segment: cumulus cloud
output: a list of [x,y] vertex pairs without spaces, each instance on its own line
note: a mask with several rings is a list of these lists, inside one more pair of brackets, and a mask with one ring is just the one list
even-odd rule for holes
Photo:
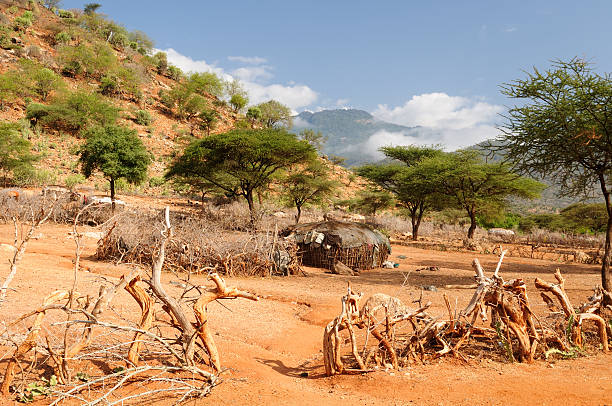
[[381,146],[396,145],[425,145],[440,144],[447,150],[454,150],[476,144],[490,138],[494,138],[497,134],[494,122],[498,114],[503,111],[503,107],[478,100],[463,97],[453,96],[443,93],[431,93],[414,96],[403,105],[391,108],[387,105],[378,105],[377,109],[372,113],[375,117],[384,121],[415,128],[401,132],[380,131],[370,136],[363,146],[363,150],[374,159],[379,159],[383,156],[378,150]]
[[[306,85],[299,84],[292,82],[286,85],[282,84],[268,84],[267,80],[273,79],[270,66],[247,66],[238,68],[228,73],[222,68],[202,60],[195,60],[170,48],[165,50],[154,50],[165,52],[168,58],[168,62],[180,68],[186,72],[212,72],[227,80],[240,79],[249,94],[250,102],[255,104],[273,99],[285,104],[294,111],[310,105],[316,101],[319,94]],[[266,59],[258,57],[227,57],[233,61],[252,65],[265,63]]]
[[235,56],[228,56],[228,60],[233,61],[231,62],[236,62],[253,65],[258,65],[263,64],[267,62],[267,59],[261,57],[253,56],[255,57]]
[[397,124],[409,126],[420,126],[436,128],[462,129],[472,127],[482,123],[491,123],[504,108],[500,106],[457,96],[450,96],[444,93],[430,93],[414,96],[402,106],[391,108],[386,105],[379,105],[372,114],[379,119]]
[[310,105],[316,101],[318,97],[318,93],[305,85],[298,85],[296,84],[287,86],[278,84],[264,85],[257,83],[244,81],[244,86],[249,95],[251,102],[255,104],[273,99],[281,102],[289,107],[293,110],[293,114],[297,114],[296,109],[302,108]]
[[270,71],[270,67],[266,66],[250,66],[238,68],[232,71],[232,75],[237,78],[244,82],[250,82],[254,81],[272,79],[273,75]]

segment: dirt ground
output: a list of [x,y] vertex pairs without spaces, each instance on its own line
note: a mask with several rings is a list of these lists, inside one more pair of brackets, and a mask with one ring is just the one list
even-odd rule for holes
[[[424,291],[424,300],[433,302],[430,314],[443,315],[446,311],[442,294],[446,294],[463,309],[472,295],[472,290],[443,288],[449,284],[469,284],[473,282],[471,264],[474,254],[457,252],[442,252],[394,245],[391,260],[399,263],[399,268],[365,271],[358,277],[346,277],[327,274],[317,269],[306,268],[307,277],[227,278],[228,284],[260,295],[262,300],[255,302],[240,299],[224,301],[225,307],[213,302],[209,307],[210,320],[226,371],[222,374],[223,383],[215,388],[208,398],[199,400],[193,404],[264,404],[297,405],[347,404],[360,405],[453,404],[466,405],[529,404],[552,405],[612,405],[612,354],[600,354],[571,360],[537,361],[531,365],[488,360],[484,357],[475,357],[467,363],[448,356],[426,365],[414,365],[395,372],[382,371],[361,375],[325,377],[321,349],[324,326],[340,312],[340,301],[349,280],[354,290],[363,292],[365,298],[374,293],[380,292],[399,297],[406,305],[418,298],[423,286],[435,286],[438,291]],[[63,225],[45,225],[29,246],[6,303],[0,310],[0,325],[40,305],[43,297],[54,290],[71,288],[73,274],[74,242],[70,235],[71,228]],[[535,277],[551,280],[555,268],[559,267],[566,278],[566,291],[575,305],[584,302],[600,279],[598,266],[558,263],[520,258],[506,258],[501,272],[504,279],[525,278],[535,309],[545,310],[533,287]],[[80,293],[95,293],[100,277],[117,278],[128,268],[96,261],[93,257],[97,240],[92,236],[84,239],[83,269],[78,276]],[[121,292],[114,301],[116,311],[121,314],[139,313],[136,304],[126,292]],[[13,231],[11,225],[0,225],[0,243],[12,243]],[[498,258],[492,255],[477,255],[486,270],[492,270]],[[0,252],[0,281],[8,274],[7,252]],[[435,266],[441,268],[437,271],[415,271],[418,267]],[[211,284],[203,277],[196,277],[194,282],[201,285]],[[12,404],[11,400],[0,398],[0,404]],[[83,227],[82,231],[98,231]]]

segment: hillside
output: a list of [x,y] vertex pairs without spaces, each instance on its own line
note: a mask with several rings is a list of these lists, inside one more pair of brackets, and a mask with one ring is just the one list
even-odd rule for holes
[[380,132],[391,132],[407,134],[416,137],[420,136],[418,127],[409,127],[388,123],[377,119],[366,111],[353,109],[338,109],[334,110],[325,110],[314,113],[305,111],[294,117],[294,133],[306,128],[321,132],[327,139],[323,149],[323,153],[345,157],[347,166],[356,165],[373,160],[373,156],[368,152],[373,152],[366,144],[371,137]]
[[[75,10],[50,10],[33,2],[15,0],[0,3],[0,121],[18,123],[31,143],[34,153],[40,158],[36,165],[39,171],[28,179],[21,179],[20,184],[31,186],[84,184],[101,191],[107,190],[108,182],[97,175],[85,180],[80,173],[75,153],[83,139],[79,134],[85,122],[90,123],[103,113],[94,110],[92,103],[104,110],[118,109],[117,123],[135,130],[154,159],[148,173],[148,180],[138,186],[120,184],[120,193],[130,192],[157,195],[174,194],[171,186],[162,182],[161,178],[173,156],[184,146],[188,136],[203,137],[208,133],[197,113],[207,108],[218,116],[210,130],[211,135],[247,125],[244,114],[234,110],[228,103],[229,96],[225,93],[226,83],[215,75],[208,73],[190,74],[168,64],[165,55],[153,53],[153,43],[143,32],[130,32],[104,15],[94,12],[88,14]],[[349,180],[350,173],[341,167],[333,171],[346,187],[338,193],[338,199],[352,196],[355,183]],[[39,75],[47,80],[47,90],[40,93]],[[47,118],[55,111],[58,117],[52,121]]]

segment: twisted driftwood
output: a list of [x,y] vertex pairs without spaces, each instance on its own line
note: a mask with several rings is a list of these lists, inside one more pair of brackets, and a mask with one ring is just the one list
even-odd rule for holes
[[[546,282],[536,277],[535,283],[536,287],[540,290],[543,297],[547,297],[544,292],[552,293],[558,301],[565,315],[567,320],[574,320],[571,324],[572,331],[571,338],[575,345],[582,347],[582,327],[583,321],[588,320],[592,321],[597,325],[601,344],[604,352],[609,352],[608,337],[608,331],[610,327],[603,318],[595,313],[596,309],[593,304],[587,306],[584,313],[576,313],[565,291],[564,286],[565,280],[562,276],[560,270],[556,269],[554,276],[557,281],[557,284]],[[604,290],[598,304],[601,306],[603,301]],[[552,301],[549,297],[548,301]]]

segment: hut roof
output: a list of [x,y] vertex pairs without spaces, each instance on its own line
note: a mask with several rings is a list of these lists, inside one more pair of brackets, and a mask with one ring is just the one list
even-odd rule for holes
[[[362,223],[345,222],[337,221],[324,221],[320,222],[301,224],[287,228],[281,235],[295,238],[296,242],[309,244],[308,243],[313,242],[346,248],[352,248],[359,247],[365,244],[370,244],[376,246],[386,246],[390,252],[390,243],[387,237],[380,232]],[[316,240],[321,238],[321,233],[324,237],[322,241]]]

